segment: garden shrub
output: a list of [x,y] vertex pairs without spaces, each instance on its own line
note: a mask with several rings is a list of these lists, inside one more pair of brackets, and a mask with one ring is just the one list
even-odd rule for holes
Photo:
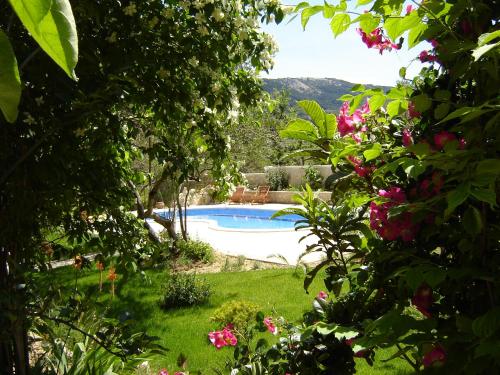
[[381,53],[401,49],[406,37],[410,48],[424,41],[427,49],[415,56],[423,64],[419,76],[406,80],[406,68],[400,68],[401,81],[387,92],[358,85],[347,95],[338,115],[326,113],[317,102],[305,100],[297,103],[312,120],[296,119],[280,135],[307,142],[306,154],[318,163],[330,163],[333,173],[328,180],[333,192],[331,205],[315,197],[310,187],[296,201],[303,206],[282,210],[281,214],[296,214],[302,216],[296,228],[308,229],[319,240],[307,247],[305,254],[320,253],[326,258],[307,272],[304,284],[306,291],[316,276],[323,273],[325,286],[335,297],[331,301],[317,296],[314,303],[315,311],[302,326],[282,327],[283,336],[268,352],[256,348],[254,353],[236,348],[234,368],[241,374],[251,374],[254,368],[265,374],[301,373],[313,374],[354,373],[354,357],[365,358],[371,365],[377,350],[391,348],[395,354],[387,360],[404,359],[417,373],[500,374],[500,278],[499,196],[500,192],[499,91],[498,59],[500,50],[497,7],[490,1],[424,1],[406,5],[403,0],[357,2],[372,8],[352,21],[352,9],[347,10],[343,1],[338,5],[310,6],[303,3],[298,6],[304,25],[314,13],[331,19],[331,27],[335,36],[349,29],[352,24],[359,22],[360,41]]
[[266,179],[267,183],[270,187],[270,190],[275,191],[285,190],[289,185],[289,175],[286,169],[279,167],[269,169],[266,173]]
[[199,262],[208,264],[213,263],[214,259],[214,250],[211,245],[205,242],[197,240],[179,240],[175,243],[178,249],[181,257],[188,261],[195,262]]
[[200,305],[207,303],[212,292],[210,286],[206,280],[198,278],[193,274],[188,274],[176,273],[171,275],[168,281],[164,287],[164,294],[160,301],[160,306],[165,309],[189,306]]
[[237,331],[245,331],[248,327],[250,323],[254,321],[259,308],[257,305],[247,301],[241,300],[239,301],[231,301],[225,303],[215,311],[212,320],[219,323],[223,326],[230,324],[232,324]]
[[313,190],[317,190],[322,188],[323,184],[323,178],[319,170],[313,166],[307,166],[305,169],[305,173],[303,179],[303,185],[304,185],[308,184]]

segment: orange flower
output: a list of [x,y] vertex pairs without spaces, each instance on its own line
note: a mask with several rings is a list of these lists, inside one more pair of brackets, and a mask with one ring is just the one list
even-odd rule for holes
[[114,282],[117,278],[118,276],[115,272],[115,268],[113,267],[111,268],[110,269],[108,274],[108,278],[109,280]]
[[76,257],[75,255],[73,267],[76,269],[80,270],[82,268],[83,262],[83,258],[81,256],[77,255]]
[[99,261],[96,262],[96,267],[99,271],[103,271],[105,267],[103,262]]

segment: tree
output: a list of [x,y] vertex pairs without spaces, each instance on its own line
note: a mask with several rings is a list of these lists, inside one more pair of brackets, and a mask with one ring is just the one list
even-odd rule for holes
[[251,107],[244,111],[238,119],[232,126],[227,128],[227,134],[231,141],[231,148],[230,153],[233,160],[237,162],[240,168],[244,172],[261,172],[265,166],[272,165],[278,165],[287,163],[291,164],[298,161],[291,158],[285,159],[285,156],[298,148],[299,146],[297,141],[286,140],[279,137],[279,132],[285,128],[287,124],[295,115],[294,109],[290,107],[290,99],[289,94],[285,91],[276,91],[271,94],[268,100],[261,101],[257,106]]
[[142,153],[132,141],[141,133],[159,140],[145,151],[164,166],[160,176],[188,176],[195,166],[198,147],[203,147],[222,176],[224,170],[225,140],[222,134],[225,119],[236,97],[242,105],[253,103],[261,91],[256,72],[271,67],[271,54],[269,37],[258,31],[257,17],[268,17],[273,13],[277,20],[284,16],[277,4],[257,1],[229,1],[224,3],[150,0],[141,2],[105,0],[98,3],[85,0],[72,4],[79,34],[79,61],[76,71],[78,82],[72,81],[45,54],[31,54],[38,48],[21,23],[11,19],[7,4],[0,5],[0,29],[8,31],[15,55],[28,62],[22,67],[21,76],[25,84],[19,108],[20,115],[12,125],[0,119],[0,317],[2,329],[0,337],[0,367],[9,373],[24,374],[29,372],[27,331],[40,311],[33,302],[36,291],[30,282],[35,265],[43,269],[49,259],[45,244],[45,231],[58,227],[69,240],[89,251],[100,252],[106,257],[117,253],[121,272],[135,268],[134,253],[145,246],[142,224],[127,211],[133,196],[130,186],[145,180],[132,167],[133,160]]

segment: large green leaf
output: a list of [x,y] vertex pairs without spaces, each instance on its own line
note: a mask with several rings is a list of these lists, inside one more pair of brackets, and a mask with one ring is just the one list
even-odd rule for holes
[[312,16],[322,11],[323,11],[323,6],[312,6],[304,9],[301,14],[301,23],[304,30],[306,26],[311,16]]
[[332,19],[330,25],[330,26],[335,38],[336,37],[348,29],[351,23],[351,20],[349,15],[345,13],[339,13],[341,14],[336,14]]
[[301,119],[296,119],[288,124],[286,128],[280,131],[280,136],[284,138],[288,138],[307,141],[310,142],[315,142],[318,138],[317,130],[315,126],[311,122]]
[[18,106],[21,94],[21,85],[16,58],[10,42],[4,32],[0,29],[0,108],[6,120],[11,123],[16,120],[18,113]]
[[72,78],[77,79],[74,71],[78,58],[78,46],[76,26],[69,0],[8,0],[26,28],[44,51]]
[[309,100],[304,100],[297,103],[307,114],[313,121],[314,125],[317,127],[319,136],[325,138],[332,138],[336,131],[337,127],[337,123],[335,115],[331,114],[327,114],[317,102]]

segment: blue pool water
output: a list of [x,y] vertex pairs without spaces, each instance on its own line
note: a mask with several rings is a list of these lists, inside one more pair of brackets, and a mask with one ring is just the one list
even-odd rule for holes
[[[231,207],[216,207],[214,208],[187,208],[187,218],[206,220],[212,220],[217,222],[218,226],[226,228],[237,229],[293,229],[295,222],[302,218],[297,215],[290,215],[282,216],[271,220],[271,217],[277,210]],[[166,212],[159,215],[166,216]]]

